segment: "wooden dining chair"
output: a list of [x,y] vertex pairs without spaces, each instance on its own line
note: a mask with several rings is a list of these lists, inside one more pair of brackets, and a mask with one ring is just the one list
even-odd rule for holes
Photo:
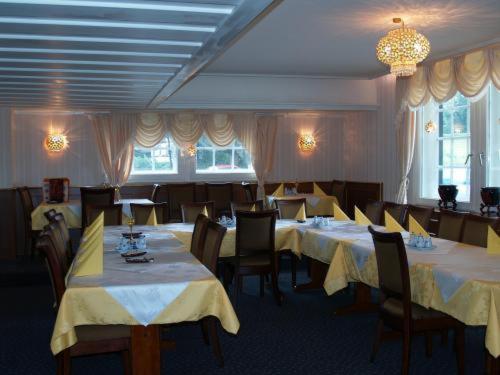
[[26,186],[17,188],[20,198],[22,207],[24,222],[24,232],[25,242],[24,254],[32,256],[34,255],[35,245],[35,240],[37,236],[37,231],[32,231],[32,220],[31,215],[34,209],[32,197],[29,188]]
[[70,263],[73,259],[73,252],[71,238],[70,233],[63,214],[61,213],[56,213],[52,219],[53,220],[49,223],[54,225],[59,232],[63,242],[66,249],[66,255]]
[[411,290],[408,263],[405,246],[401,234],[397,232],[393,233],[377,232],[370,225],[368,229],[372,236],[375,247],[375,252],[378,270],[380,295],[379,318],[370,362],[374,362],[381,341],[394,336],[385,331],[385,326],[402,335],[403,346],[402,375],[409,374],[411,342],[412,338],[415,334],[424,333],[426,337],[426,353],[429,357],[432,352],[432,332],[453,329],[455,333],[455,347],[457,360],[458,374],[464,374],[464,356],[465,336],[464,324],[450,316],[432,309],[427,309],[411,301]]
[[150,199],[153,202],[157,202],[156,199],[160,189],[160,185],[158,184],[153,184]]
[[131,212],[133,216],[135,221],[135,225],[145,225],[149,218],[153,209],[155,210],[155,214],[157,222],[157,224],[165,224],[169,222],[168,215],[168,204],[165,202],[161,203],[147,204],[130,203]]
[[[383,212],[387,211],[399,224],[403,225],[405,219],[407,207],[403,204],[393,203],[395,202],[384,202],[383,205]],[[382,219],[382,224],[385,225],[385,214],[383,214]]]
[[461,240],[462,236],[463,226],[466,215],[467,214],[449,210],[441,209],[440,212],[439,227],[437,237],[448,240],[458,242]]
[[104,226],[113,226],[122,225],[122,204],[113,204],[111,205],[86,205],[86,213],[88,225],[89,225],[104,211]]
[[[121,352],[126,374],[130,373],[130,327],[123,325],[79,325],[74,328],[78,342],[56,355],[57,369],[57,375],[67,375],[71,374],[71,358],[80,356],[97,355],[107,353]],[[68,265],[64,263],[65,255],[60,243],[53,243],[55,235],[50,233],[53,229],[42,232],[38,239],[36,246],[41,255],[45,258],[53,288],[56,314],[66,289],[65,282],[65,275],[68,270]]]
[[213,201],[209,201],[205,202],[186,202],[181,204],[182,222],[185,223],[194,223],[198,215],[203,212],[205,208],[209,218],[209,219],[214,220],[215,204]]
[[411,205],[407,205],[407,212],[405,216],[404,226],[408,231],[409,227],[409,217],[410,215],[427,231],[429,230],[431,218],[434,212],[434,207],[427,207]]
[[242,182],[242,187],[244,191],[246,200],[248,202],[252,202],[256,200],[254,192],[252,188],[252,184],[244,182]]
[[259,212],[236,211],[236,234],[235,255],[231,260],[234,267],[234,299],[238,304],[238,297],[243,285],[243,277],[250,275],[260,275],[260,296],[264,296],[264,279],[266,275],[270,275],[273,293],[277,304],[281,306],[282,296],[278,288],[275,249],[275,230],[277,210],[266,210]]
[[81,199],[82,221],[82,231],[90,224],[91,220],[87,217],[87,206],[110,206],[114,204],[115,192],[115,188],[103,188],[85,187],[81,187],[80,190]]
[[500,230],[500,219],[487,217],[472,214],[468,214],[465,216],[460,242],[472,245],[487,248],[488,227],[491,226],[494,231]]
[[171,184],[165,184],[157,186],[154,193],[153,202],[157,203],[164,202],[168,203],[169,214],[168,217],[170,221],[177,222],[182,221],[182,217],[181,204],[184,202],[196,202],[196,183],[173,183]]
[[259,201],[236,202],[231,202],[231,216],[233,217],[237,216],[235,214],[237,210],[244,211],[252,211],[256,212],[261,211],[264,209],[264,204],[262,200],[257,200]]
[[382,225],[383,221],[384,211],[384,202],[380,201],[377,201],[369,200],[366,205],[365,210],[365,216],[375,225]]
[[190,247],[190,251],[201,263],[203,259],[203,254],[204,244],[208,223],[211,221],[208,217],[202,214],[199,214],[195,221]]
[[233,199],[233,183],[205,183],[205,197],[207,201],[213,201],[215,210],[214,214],[216,219],[224,215],[227,216],[231,215],[231,203]]

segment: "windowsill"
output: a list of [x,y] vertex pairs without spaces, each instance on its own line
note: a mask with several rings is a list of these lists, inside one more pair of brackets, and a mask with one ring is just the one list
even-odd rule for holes
[[195,174],[200,175],[208,175],[212,174],[217,175],[244,175],[253,174],[254,176],[255,172],[253,171],[230,171],[232,172],[224,171],[196,171]]

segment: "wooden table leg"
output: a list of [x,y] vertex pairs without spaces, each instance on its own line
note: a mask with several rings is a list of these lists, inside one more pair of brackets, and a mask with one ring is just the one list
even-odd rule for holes
[[486,349],[485,373],[488,375],[496,375],[500,374],[500,358],[497,358],[493,357]]
[[335,315],[346,315],[354,313],[361,313],[372,312],[377,311],[378,305],[371,302],[371,288],[363,283],[358,282],[354,284],[356,288],[355,293],[355,302],[351,305],[340,308],[335,311]]
[[324,281],[329,267],[329,265],[314,259],[310,258],[310,277],[311,279],[309,283],[297,285],[294,289],[295,292],[300,292],[308,290],[319,289],[323,288]]
[[132,375],[159,375],[161,366],[160,355],[160,340],[159,325],[150,325],[146,327],[142,326],[131,326],[131,355]]

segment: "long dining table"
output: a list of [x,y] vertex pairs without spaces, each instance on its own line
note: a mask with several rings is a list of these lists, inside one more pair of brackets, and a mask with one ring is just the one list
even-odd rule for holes
[[177,238],[163,226],[135,226],[135,230],[143,232],[146,236],[148,257],[154,257],[154,262],[150,263],[129,264],[115,249],[127,227],[105,227],[104,238],[103,273],[96,276],[75,276],[73,270],[75,262],[79,260],[78,253],[66,277],[66,290],[60,303],[51,341],[51,349],[54,355],[78,342],[75,327],[82,325],[127,325],[131,327],[131,365],[133,374],[160,374],[160,325],[170,324],[188,321],[197,321],[206,316],[216,316],[226,331],[236,335],[239,329],[239,322],[224,288],[218,279],[195,258]]

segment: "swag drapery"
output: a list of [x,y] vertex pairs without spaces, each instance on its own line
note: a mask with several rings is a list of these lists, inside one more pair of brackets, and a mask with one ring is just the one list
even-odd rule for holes
[[427,104],[431,98],[438,103],[445,102],[454,97],[457,91],[461,93],[466,97],[476,99],[482,96],[490,83],[500,90],[500,45],[495,45],[458,56],[438,61],[432,64],[419,66],[415,74],[408,78],[398,78],[396,85],[396,127],[400,173],[400,182],[396,201],[403,204],[406,200],[407,190],[409,181],[408,177],[411,169],[415,147],[416,125],[416,115],[413,111]]
[[161,142],[168,132],[180,148],[184,149],[196,143],[202,135],[206,134],[215,145],[223,147],[229,145],[234,139],[238,138],[250,154],[258,182],[258,197],[263,199],[264,191],[263,187],[265,179],[273,167],[277,125],[277,116],[258,116],[253,113],[223,113],[203,114],[188,112],[180,113],[104,114],[93,115],[92,119],[93,127],[102,161],[103,167],[111,185],[121,186],[126,182],[129,176],[133,160],[133,152],[134,142],[149,149]]

